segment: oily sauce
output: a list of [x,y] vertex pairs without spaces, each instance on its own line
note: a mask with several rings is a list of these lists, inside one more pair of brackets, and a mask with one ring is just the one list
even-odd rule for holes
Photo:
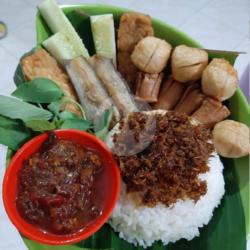
[[68,140],[62,139],[58,139],[54,133],[50,133],[48,139],[41,147],[39,151],[30,156],[24,163],[18,175],[18,186],[16,204],[18,210],[22,217],[31,223],[38,226],[46,231],[58,234],[65,234],[77,232],[99,216],[102,212],[104,204],[102,192],[96,188],[102,186],[98,182],[103,181],[103,165],[100,156],[94,151],[84,147],[78,143]]

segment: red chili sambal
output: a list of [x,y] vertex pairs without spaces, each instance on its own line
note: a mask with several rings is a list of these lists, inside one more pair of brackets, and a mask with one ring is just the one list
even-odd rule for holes
[[97,190],[100,185],[98,181],[102,180],[101,176],[103,171],[103,167],[101,158],[96,152],[70,140],[60,139],[53,133],[50,133],[46,142],[44,142],[39,151],[30,156],[24,163],[18,175],[18,186],[16,204],[18,211],[24,219],[46,231],[58,234],[67,234],[76,232],[82,229],[101,214],[103,207],[102,192]]

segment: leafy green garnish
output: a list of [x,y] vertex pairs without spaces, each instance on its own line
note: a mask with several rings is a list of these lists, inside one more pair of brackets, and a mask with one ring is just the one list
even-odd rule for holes
[[12,95],[25,101],[36,103],[50,103],[57,100],[62,97],[64,93],[63,92],[54,82],[46,78],[36,78],[31,81],[22,84],[18,86],[18,87],[12,94]]
[[48,120],[52,118],[52,114],[50,111],[40,108],[28,103],[26,103],[15,98],[8,97],[6,96],[0,95],[0,115],[1,115],[14,119],[20,119],[25,122],[25,121],[34,120]]
[[0,127],[0,144],[6,145],[7,146],[13,150],[17,150],[30,136],[26,131],[19,131],[11,129]]
[[[80,117],[75,114],[71,112],[67,111],[62,111],[62,112],[58,114],[59,118],[63,120],[72,119],[76,118],[76,119]],[[82,118],[81,120],[83,120]]]
[[26,126],[34,131],[39,132],[41,132],[53,130],[57,128],[56,126],[56,122],[54,121],[50,122],[46,120],[30,120],[25,123]]
[[73,119],[69,119],[65,120],[61,126],[62,129],[70,128],[73,129],[83,130],[85,131],[93,127],[93,126],[92,122],[86,120],[74,118]]
[[1,116],[0,114],[0,127],[7,128],[12,128],[20,125],[20,121],[19,120],[11,119],[7,117]]
[[59,100],[51,102],[47,107],[49,111],[50,110],[53,114],[57,116],[59,114],[61,107],[62,100],[61,99]]
[[100,138],[100,139],[105,140],[106,137],[108,132],[110,123],[112,119],[113,112],[113,108],[112,107],[107,110],[99,117],[94,121],[94,127],[95,135]]

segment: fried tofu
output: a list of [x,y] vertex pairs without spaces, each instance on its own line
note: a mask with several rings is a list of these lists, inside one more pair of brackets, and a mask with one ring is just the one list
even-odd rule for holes
[[[25,76],[29,81],[35,78],[42,77],[47,78],[55,82],[64,92],[66,96],[74,100],[74,101],[78,101],[78,98],[74,88],[68,76],[64,70],[60,67],[56,61],[46,50],[42,49],[38,49],[32,54],[23,58],[21,61],[22,70]],[[71,104],[66,104],[64,109],[74,113],[78,115],[82,115],[80,111],[75,105]]]
[[123,77],[126,81],[132,93],[134,93],[136,88],[136,80],[138,71],[137,67],[133,64],[130,57],[130,53],[126,52],[120,52],[118,51],[117,59],[118,63],[118,70]]
[[121,16],[120,21],[118,32],[117,49],[118,47],[118,69],[127,82],[132,91],[136,90],[135,89],[135,83],[138,71],[138,70],[132,62],[130,57],[136,44],[143,38],[149,36],[154,36],[154,31],[151,20],[150,16],[134,12],[126,13]]
[[121,16],[118,33],[118,39],[117,43],[118,49],[119,51],[128,52],[132,52],[133,50],[135,45],[143,38],[147,36],[154,36],[154,32],[150,16],[139,13],[133,12],[129,13],[126,13]]

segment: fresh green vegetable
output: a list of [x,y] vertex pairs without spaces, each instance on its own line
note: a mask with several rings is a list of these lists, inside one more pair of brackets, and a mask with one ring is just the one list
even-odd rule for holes
[[0,114],[0,127],[7,128],[11,128],[15,127],[14,128],[20,125],[20,120],[11,119],[7,117],[1,116]]
[[81,55],[88,58],[89,56],[88,52],[83,43],[81,39],[70,22],[61,9],[60,9],[55,0],[44,0],[38,7],[44,19],[54,34],[55,33],[60,32],[67,36],[68,39],[70,43],[74,48],[74,49],[78,55]]
[[46,120],[30,120],[25,123],[26,126],[36,132],[43,132],[53,130],[57,128],[56,126],[56,122],[54,121],[50,122]]
[[36,103],[49,103],[59,99],[60,98],[64,95],[63,91],[52,81],[46,78],[36,78],[31,81],[22,84],[18,86],[18,87],[12,94],[12,95],[25,101]]
[[58,100],[57,100],[53,102],[52,102],[47,106],[48,110],[50,110],[54,115],[58,116],[61,109],[62,101],[62,99]]
[[[63,111],[58,114],[58,115],[60,119],[64,120],[71,119],[76,119],[80,117],[75,114],[71,112],[67,111]],[[79,119],[82,120],[84,119]]]
[[112,119],[113,112],[113,108],[110,108],[104,112],[102,116],[98,117],[97,118],[94,122],[94,127],[95,135],[100,138],[100,139],[105,140],[106,137],[109,130],[110,123]]
[[62,129],[70,128],[75,129],[83,130],[85,131],[93,127],[92,122],[86,120],[74,118],[71,119],[68,119],[64,121],[64,122],[61,126]]
[[74,47],[71,43],[67,36],[64,33],[58,32],[57,33],[53,35],[43,42],[42,44],[58,62],[62,65],[64,64],[65,60],[69,60],[79,56],[82,54],[78,53],[77,53]]
[[[70,103],[75,105],[81,110],[82,116],[84,119],[86,118],[85,113],[81,105],[77,102],[70,98],[66,97],[65,97],[61,99],[53,102],[48,105],[47,108],[51,111],[57,116],[58,116],[61,110],[64,109],[65,104]],[[70,113],[70,118],[79,118],[79,116],[77,116],[74,114],[68,111],[64,111],[64,114]]]
[[26,103],[15,98],[8,97],[6,96],[0,95],[0,115],[1,115],[14,119],[20,119],[25,122],[31,120],[48,120],[52,118],[52,114],[50,111],[40,108],[28,103]]
[[34,48],[28,52],[27,52],[21,57],[14,74],[14,79],[13,77],[14,82],[16,85],[17,86],[22,83],[26,82],[26,79],[23,73],[23,72],[21,64],[21,60],[25,57],[35,52],[37,48],[36,47]]
[[13,150],[17,150],[30,136],[27,132],[19,130],[11,129],[0,127],[0,144],[6,145],[7,146]]
[[104,57],[111,58],[113,62],[113,63],[116,67],[116,52],[115,31],[113,14],[105,14],[101,15],[92,15],[90,18],[92,34],[93,34],[94,41],[96,53]]

